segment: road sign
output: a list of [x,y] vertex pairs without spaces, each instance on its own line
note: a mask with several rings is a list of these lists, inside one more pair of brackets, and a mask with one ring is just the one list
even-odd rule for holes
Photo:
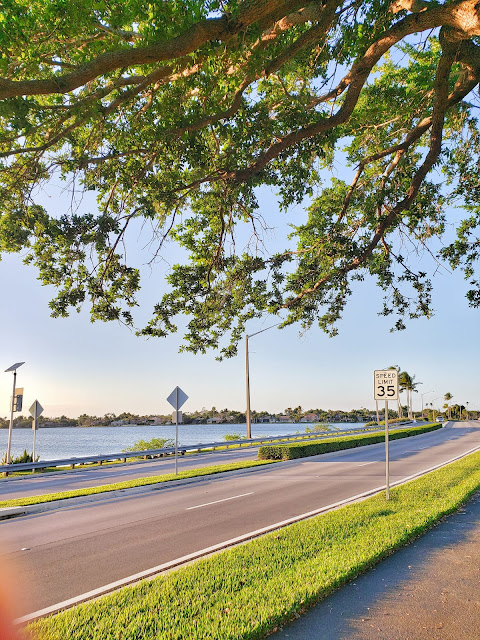
[[179,417],[181,419],[181,412],[178,410],[181,408],[188,398],[188,396],[177,386],[168,397],[167,400],[175,410],[173,413],[173,417],[175,420],[176,427],[175,434],[175,474],[178,475],[178,431]]
[[23,394],[24,388],[16,388],[15,390],[15,394],[13,398],[13,412],[20,412],[22,411],[23,401]]
[[188,396],[177,386],[168,397],[167,400],[175,410],[179,410],[181,408],[188,398]]
[[390,370],[374,370],[374,400],[398,400],[398,371],[394,369]]
[[42,414],[44,409],[43,408],[40,403],[36,400],[35,401],[32,405],[29,410],[29,413],[33,416],[31,417],[37,418]]

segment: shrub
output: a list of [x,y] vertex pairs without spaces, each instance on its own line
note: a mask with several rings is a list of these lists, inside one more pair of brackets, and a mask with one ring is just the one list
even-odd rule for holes
[[[389,424],[394,424],[404,422],[410,422],[412,421],[408,418],[389,418]],[[365,423],[364,427],[376,426],[378,424],[378,426],[386,424],[384,420],[382,420],[378,423],[376,421],[372,421]]]
[[233,433],[229,434],[228,433],[224,435],[223,438],[226,441],[234,441],[241,440],[242,438],[241,434],[237,433]]
[[122,452],[135,452],[139,451],[161,449],[167,447],[172,447],[176,445],[173,439],[155,438],[149,441],[142,440],[135,442],[133,446],[122,450]]
[[[358,436],[350,436],[306,443],[305,444],[297,443],[282,445],[269,445],[260,447],[258,454],[258,459],[287,460],[301,458],[336,451],[378,443],[384,442],[384,433],[375,433]],[[391,440],[403,438],[424,433],[441,428],[440,424],[393,431],[388,434]]]
[[325,432],[330,430],[330,428],[328,424],[324,423],[318,423],[320,424],[316,424],[313,429],[314,432]]
[[[15,458],[11,458],[10,463],[11,464],[17,464],[33,462],[32,454],[28,453],[26,449],[25,449],[23,453],[19,456]],[[6,464],[6,452],[1,459],[1,464]],[[39,456],[37,456],[35,461],[39,461]]]

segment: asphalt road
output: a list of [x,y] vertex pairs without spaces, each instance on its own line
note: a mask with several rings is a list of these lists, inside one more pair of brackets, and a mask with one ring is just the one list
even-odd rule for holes
[[[0,522],[0,545],[14,564],[22,586],[21,614],[25,615],[174,559],[381,486],[384,482],[384,444],[278,464],[248,472],[236,472],[198,480],[182,485],[161,485],[149,492],[127,491],[121,494],[100,496],[92,500],[42,513]],[[429,434],[391,442],[390,457],[390,479],[392,483],[480,446],[480,424],[471,422],[455,424]]]
[[[61,471],[31,474],[16,477],[0,478],[0,499],[4,500],[30,496],[41,495],[103,485],[163,474],[174,473],[175,469],[174,457],[101,466],[94,466],[84,469],[65,470]],[[179,456],[178,463],[178,471],[248,460],[256,460],[259,446],[244,447],[203,452]],[[352,430],[356,430],[356,426],[351,424]],[[412,425],[408,425],[401,428],[407,428]],[[333,437],[337,434],[329,433]]]
[[[28,496],[41,495],[103,485],[163,474],[175,473],[175,462],[174,457],[122,464],[107,465],[75,470],[37,474],[0,480],[0,496],[2,500]],[[185,456],[178,456],[178,467],[179,471],[246,460],[256,460],[259,446],[253,447],[229,449],[219,451],[198,453]]]

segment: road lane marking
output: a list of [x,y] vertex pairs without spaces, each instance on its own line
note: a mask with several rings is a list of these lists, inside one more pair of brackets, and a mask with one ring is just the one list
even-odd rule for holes
[[363,463],[358,465],[358,467],[367,466],[365,465],[373,464],[379,461],[372,461],[370,462]]
[[205,503],[186,508],[186,510],[191,510],[211,505],[216,504],[227,501],[243,497],[250,495],[251,495],[255,492],[250,492],[248,493],[242,494],[218,500],[207,503]]

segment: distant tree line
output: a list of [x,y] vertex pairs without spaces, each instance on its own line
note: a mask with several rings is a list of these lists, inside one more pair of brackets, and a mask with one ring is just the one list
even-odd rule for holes
[[[362,408],[349,411],[339,410],[312,409],[304,410],[301,406],[289,407],[279,413],[270,413],[266,411],[252,411],[252,422],[284,422],[288,423],[311,422],[343,422],[347,423],[366,422],[375,419],[376,415],[373,409]],[[102,417],[83,414],[76,418],[71,418],[64,415],[54,418],[39,416],[39,427],[77,427],[139,425],[170,424],[172,420],[172,414],[139,415],[128,412],[123,412],[119,414],[107,413]],[[246,423],[245,412],[225,408],[219,411],[214,405],[212,408],[183,413],[183,424],[205,424],[210,423],[229,424]],[[452,419],[466,419],[467,411],[464,405],[455,404],[448,407],[445,417]],[[20,415],[14,419],[14,428],[32,428],[32,417]],[[407,406],[401,406],[400,411],[389,409],[390,418],[402,417],[407,415]],[[473,419],[479,418],[480,410],[468,410],[468,418]],[[0,417],[0,429],[8,429],[9,419]],[[427,406],[424,410],[424,416],[429,419],[433,419],[433,410]],[[421,418],[421,412],[413,412],[412,417]],[[436,416],[440,415],[439,411],[435,411]]]

